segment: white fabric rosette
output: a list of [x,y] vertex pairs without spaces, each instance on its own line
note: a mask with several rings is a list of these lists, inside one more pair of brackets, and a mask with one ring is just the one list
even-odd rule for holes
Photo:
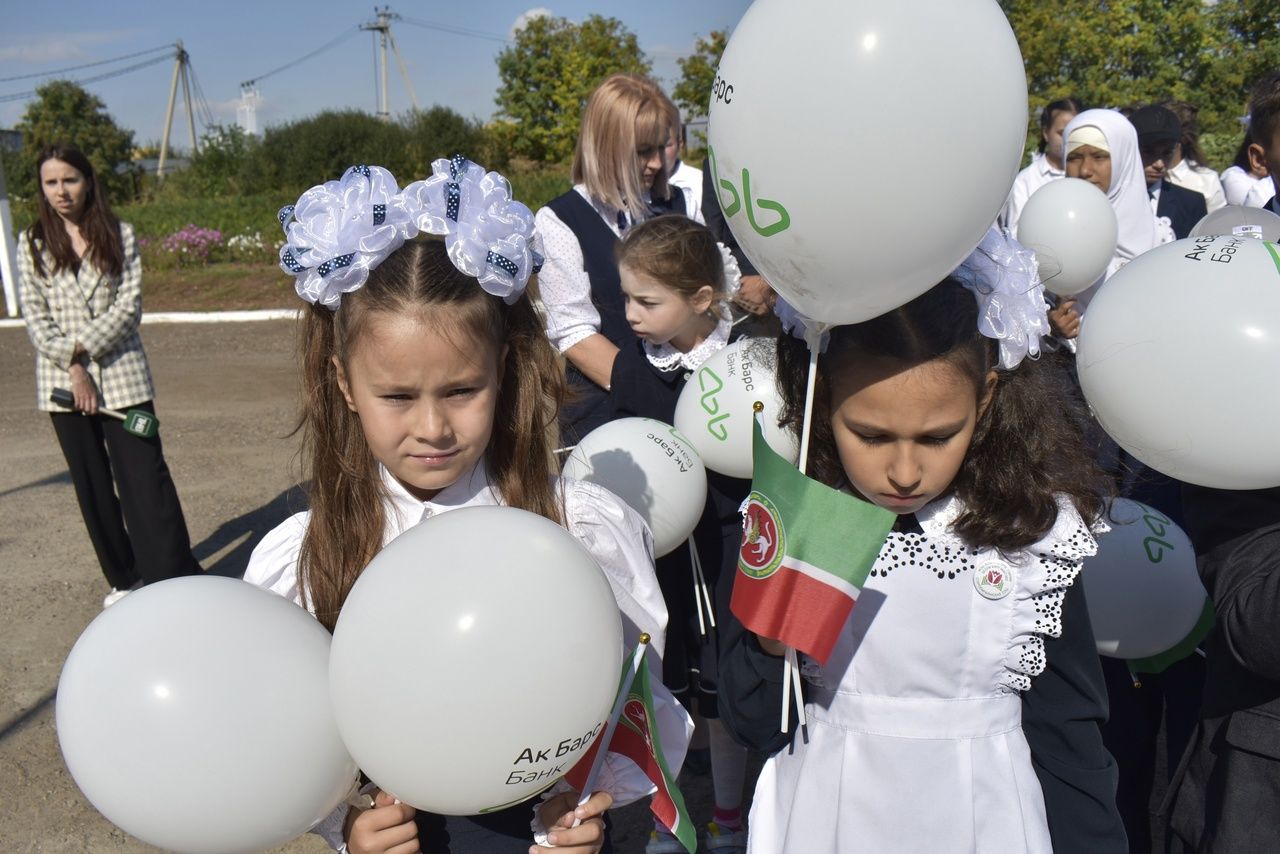
[[1039,357],[1041,337],[1052,333],[1047,316],[1048,308],[1034,253],[1009,236],[1006,231],[992,227],[966,260],[953,272],[952,277],[973,293],[978,302],[979,313],[978,328],[982,334],[999,342],[1000,367],[1006,370],[1014,369],[1026,356]]
[[375,166],[353,166],[346,171],[340,180],[328,182],[305,191],[295,205],[282,208],[278,216],[287,240],[280,250],[281,268],[296,277],[296,291],[304,300],[336,310],[342,295],[362,287],[372,269],[416,233],[417,227],[399,192],[395,179],[386,169]]
[[533,214],[525,205],[511,198],[510,184],[497,172],[485,172],[483,168],[459,156],[434,161],[432,177],[408,185],[402,194],[418,228],[430,233],[444,236],[450,259],[461,272],[475,277],[484,290],[510,304],[519,297],[531,275],[541,267],[540,241],[535,231]]

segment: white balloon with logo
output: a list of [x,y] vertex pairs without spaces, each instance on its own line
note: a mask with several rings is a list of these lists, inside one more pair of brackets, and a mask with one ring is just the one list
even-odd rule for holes
[[702,461],[691,443],[672,426],[653,419],[632,417],[615,420],[593,430],[579,442],[567,460],[563,472],[565,476],[598,484],[618,496],[644,518],[653,535],[655,556],[664,556],[682,545],[692,533],[704,510],[707,492],[706,472]]
[[1207,595],[1197,571],[1194,551],[1187,535],[1165,515],[1144,504],[1128,499],[1117,499],[1112,503],[1108,520],[1112,530],[1098,536],[1098,554],[1085,560],[1082,572],[1088,605],[1098,652],[1104,656],[1127,659],[1145,659],[1161,654],[1179,644],[1195,627],[1204,608]]
[[[803,314],[819,322],[846,324],[868,320],[906,303],[940,282],[973,250],[998,215],[1022,161],[1028,111],[1026,80],[1019,45],[1009,24],[995,0],[932,0],[922,3],[875,0],[755,0],[734,29],[719,64],[710,99],[707,164],[726,221],[745,254],[778,292]],[[933,164],[941,158],[963,167],[947,169],[944,191],[930,194],[926,201],[903,189],[903,165]],[[929,124],[945,137],[921,129],[926,104]]]
[[1076,362],[1082,391],[1100,425],[1122,448],[1153,469],[1177,479],[1212,488],[1256,489],[1280,486],[1280,454],[1275,433],[1280,420],[1280,248],[1246,236],[1220,235],[1188,238],[1150,250],[1124,266],[1099,289],[1082,320]]
[[773,450],[793,463],[797,462],[799,450],[796,436],[777,425],[783,402],[776,386],[776,353],[774,341],[764,339],[743,339],[726,347],[710,358],[690,376],[678,400],[674,417],[676,429],[693,443],[707,468],[733,477],[750,478],[753,472],[752,450],[754,405],[757,401],[763,404],[764,437]]

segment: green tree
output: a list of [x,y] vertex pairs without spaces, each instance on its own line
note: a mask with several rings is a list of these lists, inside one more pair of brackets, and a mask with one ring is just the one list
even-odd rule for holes
[[15,162],[6,163],[8,179],[15,195],[31,197],[38,191],[36,164],[40,151],[47,145],[55,143],[71,144],[80,149],[90,161],[112,204],[123,204],[134,197],[136,185],[136,172],[130,160],[134,132],[119,127],[107,112],[104,103],[75,83],[63,80],[55,80],[38,87],[36,99],[29,104],[16,128],[23,136],[23,147]]
[[1249,86],[1261,73],[1280,66],[1280,5],[1271,0],[1220,0],[1212,4],[1199,0],[1133,0],[1105,3],[1046,4],[1037,0],[999,0],[1022,49],[1033,113],[1046,102],[1069,95],[1080,97],[1088,106],[1115,107],[1177,99],[1197,104],[1202,135],[1223,135],[1239,139],[1240,129],[1235,118],[1242,114]]
[[365,163],[384,166],[403,183],[408,183],[405,177],[414,173],[409,152],[409,133],[402,124],[382,120],[361,110],[324,111],[308,118],[267,129],[244,170],[245,185],[264,190],[270,189],[299,193],[312,186],[331,180],[337,180],[350,165]]
[[602,80],[615,73],[648,74],[651,66],[633,34],[617,19],[592,15],[578,25],[563,17],[536,17],[517,33],[515,44],[503,50],[497,59],[501,83],[496,98],[502,117],[519,125],[519,132],[513,140],[516,154],[541,162],[559,162],[571,157],[578,134],[582,110],[590,93]]
[[685,118],[700,118],[708,115],[712,88],[720,60],[728,40],[728,30],[714,30],[705,38],[697,39],[693,55],[677,60],[681,70],[681,79],[673,91],[673,100],[684,112]]
[[407,151],[410,173],[397,177],[403,184],[430,175],[433,160],[460,154],[489,168],[494,168],[482,159],[484,142],[483,132],[478,122],[464,117],[448,107],[436,105],[424,111],[413,111],[402,120],[407,130]]
[[189,168],[174,173],[165,180],[165,185],[185,196],[200,196],[214,198],[243,195],[255,191],[243,178],[257,143],[256,138],[248,135],[237,125],[226,126],[214,125],[203,135],[200,149],[192,156]]

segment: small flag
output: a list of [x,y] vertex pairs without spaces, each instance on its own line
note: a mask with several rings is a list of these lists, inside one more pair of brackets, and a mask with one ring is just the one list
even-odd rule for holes
[[[621,708],[609,744],[608,751],[628,757],[640,767],[658,789],[651,802],[651,813],[693,854],[697,847],[697,832],[689,817],[682,795],[666,764],[655,717],[647,661],[640,655],[625,663],[621,678],[615,712]],[[607,726],[605,731],[564,778],[586,797],[593,780],[599,746],[611,730]]]
[[749,630],[761,636],[776,639],[826,663],[897,515],[873,504],[838,491],[807,477],[777,454],[764,442],[758,414],[753,437],[754,471],[752,490],[744,507],[743,535],[730,609]]

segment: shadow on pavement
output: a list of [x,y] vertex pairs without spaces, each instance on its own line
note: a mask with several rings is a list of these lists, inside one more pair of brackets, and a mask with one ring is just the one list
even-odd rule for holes
[[205,565],[206,574],[240,578],[243,574],[252,551],[267,533],[294,513],[307,509],[305,485],[299,484],[286,490],[264,505],[225,522],[192,549],[197,560],[203,562],[235,542],[233,547],[211,564]]

